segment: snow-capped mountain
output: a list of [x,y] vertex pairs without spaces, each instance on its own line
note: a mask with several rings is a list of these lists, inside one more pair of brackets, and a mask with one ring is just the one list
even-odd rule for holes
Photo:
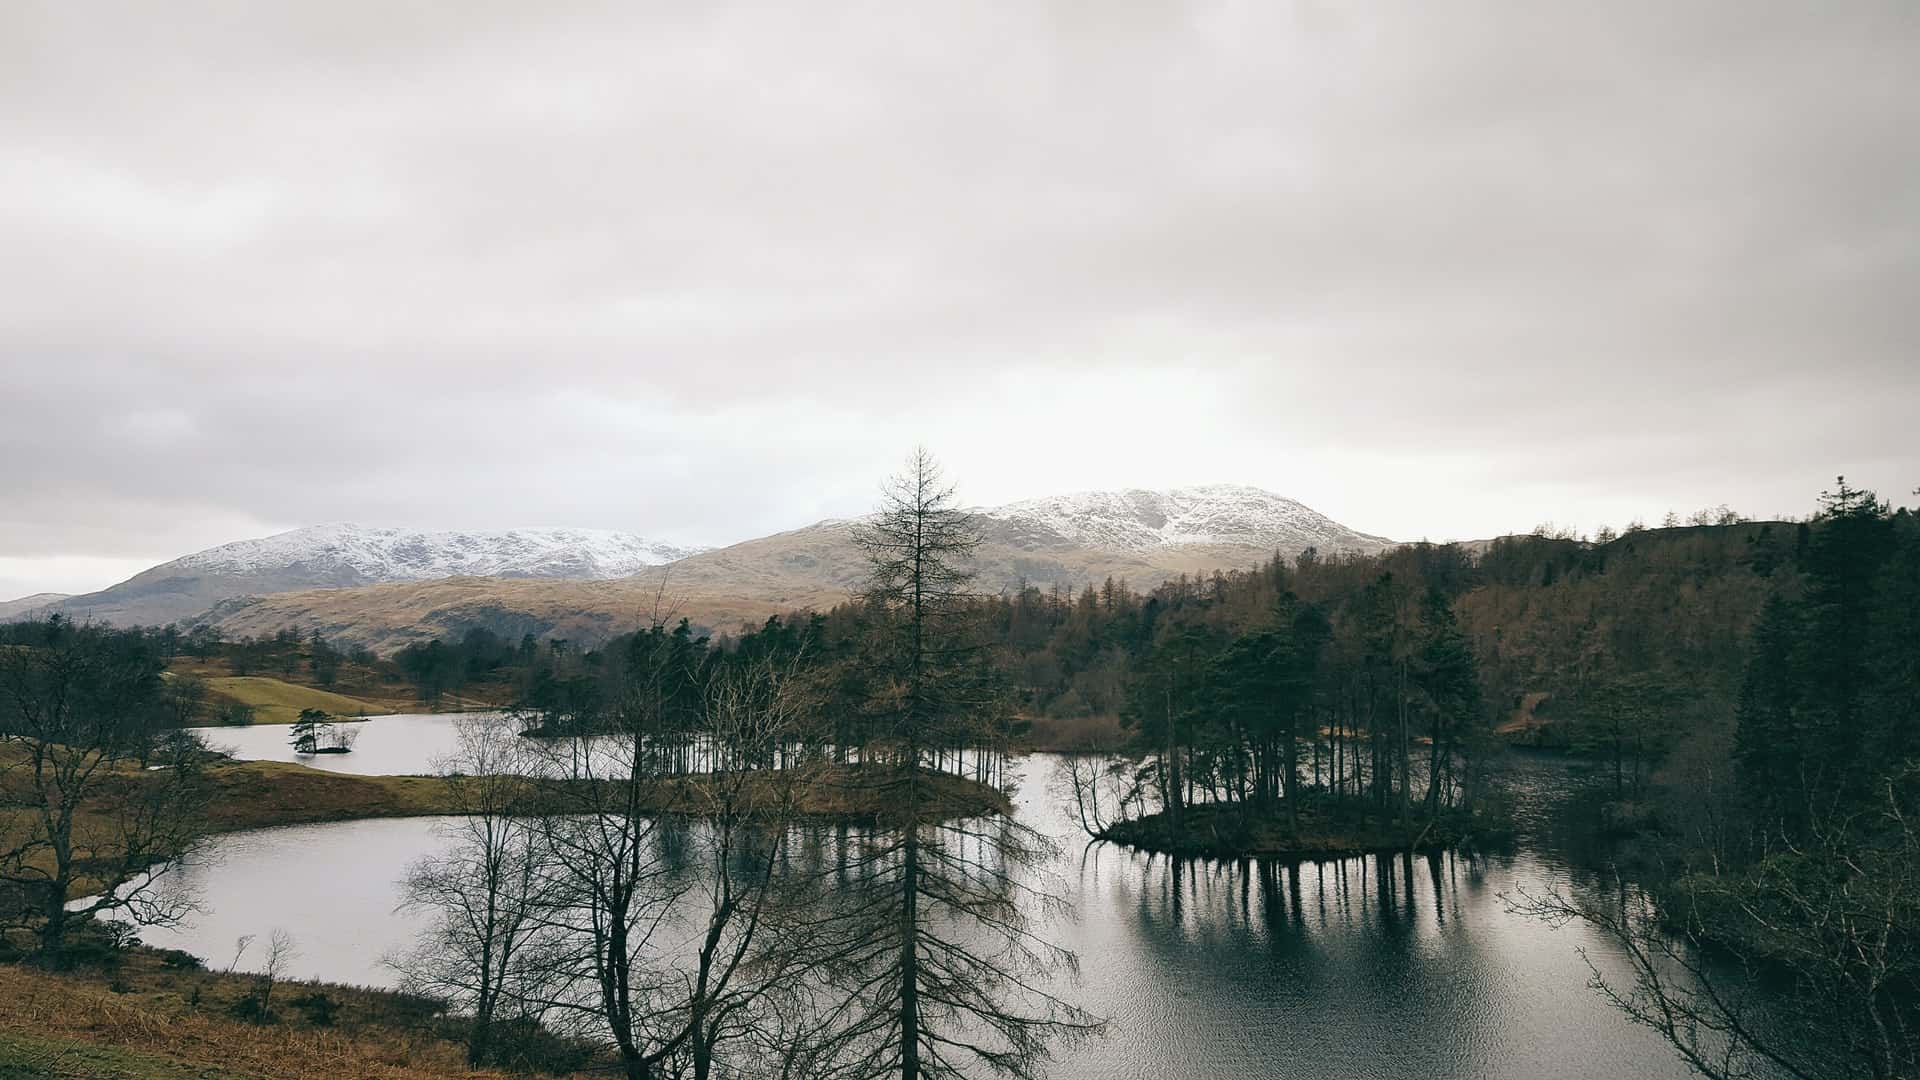
[[338,574],[362,578],[364,583],[434,579],[455,576],[537,577],[587,580],[626,577],[648,567],[674,561],[705,549],[669,545],[632,534],[607,530],[534,528],[482,532],[462,531],[433,532],[332,523],[302,528],[263,538],[238,541],[192,554],[155,569],[175,568],[203,573],[246,574],[303,566],[319,574]]
[[35,594],[0,603],[0,620],[18,617],[29,617],[54,610],[56,605],[67,598],[69,594],[48,592]]
[[[316,589],[225,603],[209,614],[215,626],[228,637],[270,634],[285,627],[315,628],[338,640],[389,651],[409,641],[454,637],[480,625],[512,638],[525,633],[591,640],[630,629],[663,591],[675,600],[675,611],[705,628],[724,631],[800,608],[826,609],[859,590],[869,570],[854,535],[858,520],[831,519],[697,554],[619,581],[585,585],[557,580],[400,582],[349,589]],[[1169,578],[1258,565],[1278,552],[1289,557],[1310,546],[1325,552],[1383,550],[1393,542],[1345,527],[1296,502],[1252,487],[1219,485],[1160,491],[1129,490],[1068,495],[972,509],[981,539],[970,560],[975,589],[994,594],[1028,586],[1077,589],[1110,578],[1148,589]]]
[[[859,588],[868,571],[849,520],[834,519],[713,550],[676,547],[617,532],[569,529],[433,532],[329,524],[218,546],[162,564],[102,592],[56,601],[56,608],[75,617],[152,625],[208,619],[230,637],[267,634],[291,627],[383,647],[483,626],[505,633],[611,633],[628,624],[645,605],[635,598],[670,591],[684,614],[710,627],[802,607],[828,608]],[[1291,499],[1249,486],[1210,485],[1158,491],[1135,489],[1062,495],[969,510],[980,526],[981,542],[972,559],[976,588],[992,593],[1031,585],[1077,587],[1115,577],[1145,588],[1175,576],[1254,566],[1277,553],[1289,557],[1303,550],[1374,552],[1394,542],[1351,529]]]
[[603,530],[537,528],[496,531],[441,532],[369,527],[350,524],[322,524],[266,537],[225,544],[163,563],[107,589],[58,601],[54,608],[74,617],[115,623],[156,625],[191,619],[227,599],[313,589],[328,589],[462,577],[545,579],[582,581],[623,577],[694,554],[704,549],[672,546],[630,534]]
[[972,511],[984,517],[1044,527],[1076,543],[1104,550],[1148,556],[1168,548],[1221,545],[1296,552],[1312,545],[1324,553],[1339,551],[1376,551],[1392,544],[1389,539],[1355,531],[1300,503],[1248,485],[1205,485],[1159,491],[1139,489],[1087,492],[1039,498]]

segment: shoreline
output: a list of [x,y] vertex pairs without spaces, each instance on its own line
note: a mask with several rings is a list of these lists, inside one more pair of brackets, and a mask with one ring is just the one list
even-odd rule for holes
[[[421,775],[376,776],[337,772],[285,761],[228,761],[208,769],[215,791],[206,815],[210,833],[240,832],[248,829],[354,820],[459,814],[445,777]],[[801,789],[792,813],[801,820],[828,823],[860,823],[875,820],[887,810],[885,786],[853,766],[796,778]],[[1011,803],[999,790],[970,779],[942,775],[935,780],[945,818],[1011,813]],[[645,810],[664,815],[697,818],[709,816],[698,809],[715,774],[693,774],[652,780]],[[776,777],[758,791],[748,790],[748,799],[785,795],[780,786],[789,777]],[[538,789],[530,783],[528,813],[540,812]]]

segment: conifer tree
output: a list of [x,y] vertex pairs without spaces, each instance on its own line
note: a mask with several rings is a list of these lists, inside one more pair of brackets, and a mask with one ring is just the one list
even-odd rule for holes
[[1073,964],[1072,954],[1040,937],[1025,912],[1059,905],[1057,898],[1036,891],[1038,863],[1049,850],[1044,837],[1006,816],[954,821],[950,791],[937,764],[952,750],[983,746],[998,729],[999,704],[968,621],[970,557],[980,542],[971,519],[958,509],[934,459],[922,448],[885,488],[882,507],[857,535],[871,567],[866,603],[874,630],[861,664],[871,670],[870,717],[886,735],[884,784],[893,810],[878,822],[869,848],[855,861],[856,885],[823,931],[819,970],[840,972],[846,1000],[835,1036],[854,1075],[914,1079],[971,1075],[983,1067],[1003,1076],[1032,1077],[1055,1038],[1083,1033],[1094,1027],[1092,1019],[1041,988],[1046,972]]
[[297,754],[314,754],[319,748],[320,740],[326,728],[330,726],[330,717],[325,711],[315,708],[302,709],[289,731],[290,742]]

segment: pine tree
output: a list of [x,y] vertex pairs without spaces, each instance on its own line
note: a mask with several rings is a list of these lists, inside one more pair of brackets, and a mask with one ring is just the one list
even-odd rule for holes
[[1882,686],[1899,684],[1876,677],[1876,664],[1901,651],[1880,645],[1881,631],[1899,624],[1900,536],[1887,506],[1871,492],[1850,487],[1842,476],[1835,491],[1822,493],[1822,511],[1807,534],[1799,559],[1806,586],[1798,598],[1779,593],[1769,600],[1754,631],[1753,650],[1742,689],[1736,744],[1743,788],[1768,819],[1796,827],[1814,807],[1865,800],[1882,771],[1872,753],[1901,744],[1910,720],[1872,706]]
[[1439,805],[1456,749],[1482,712],[1480,673],[1472,644],[1460,629],[1450,603],[1443,592],[1431,588],[1423,599],[1419,627],[1420,639],[1412,677],[1429,720],[1430,754],[1426,803],[1429,814]]
[[301,711],[289,731],[291,745],[297,754],[314,754],[319,748],[320,741],[325,731],[330,725],[331,716],[322,710],[314,708],[308,708]]

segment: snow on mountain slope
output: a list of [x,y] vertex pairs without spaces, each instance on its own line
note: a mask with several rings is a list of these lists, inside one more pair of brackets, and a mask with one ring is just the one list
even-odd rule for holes
[[44,611],[51,611],[56,604],[68,598],[69,594],[48,592],[35,594],[0,603],[0,620],[36,615]]
[[1078,493],[1034,499],[970,512],[994,519],[1035,524],[1091,547],[1143,555],[1174,547],[1227,545],[1296,551],[1312,545],[1322,551],[1375,551],[1393,544],[1389,539],[1355,531],[1298,502],[1248,485],[1206,485],[1158,491],[1135,489]]
[[[627,579],[589,585],[548,579],[511,581],[474,578],[281,592],[258,588],[209,612],[212,625],[231,638],[269,634],[286,627],[317,628],[333,639],[389,652],[411,641],[455,637],[482,625],[512,639],[526,633],[575,639],[598,638],[631,629],[662,590],[674,599],[676,613],[707,629],[729,631],[779,612],[832,607],[859,589],[869,570],[853,534],[862,519],[828,519],[803,527],[700,553]],[[1158,492],[1136,490],[1077,494],[969,510],[980,527],[980,544],[969,560],[976,589],[993,594],[1029,586],[1077,588],[1112,578],[1146,589],[1175,576],[1255,566],[1277,551],[1290,556],[1311,545],[1324,552],[1382,550],[1393,542],[1347,528],[1295,502],[1251,487],[1209,486]]]
[[268,537],[234,542],[183,557],[162,567],[196,574],[251,574],[291,567],[325,568],[374,582],[427,580],[455,576],[542,577],[588,580],[622,577],[705,550],[663,544],[631,534],[606,530],[541,528],[480,532],[430,532],[335,523],[306,527]]
[[478,532],[436,532],[329,524],[214,547],[154,567],[106,589],[57,601],[51,608],[74,617],[122,625],[159,625],[190,620],[229,599],[313,589],[331,589],[465,577],[587,581],[626,577],[703,550],[671,546],[620,532],[574,529],[524,529]]
[[[100,592],[56,601],[51,607],[74,616],[125,625],[182,623],[208,616],[232,634],[264,633],[290,626],[387,644],[425,634],[456,635],[477,624],[517,634],[561,625],[569,603],[601,609],[637,588],[657,588],[663,577],[693,616],[727,618],[834,603],[860,584],[867,567],[851,532],[857,521],[830,520],[715,550],[679,548],[612,531],[563,529],[433,532],[329,524],[223,545],[162,564]],[[1112,577],[1148,586],[1176,575],[1250,566],[1277,552],[1290,556],[1302,550],[1374,552],[1394,542],[1348,528],[1297,502],[1251,486],[1210,485],[1159,491],[1135,489],[1065,495],[968,510],[981,520],[982,542],[972,561],[980,589],[997,592],[1026,584],[1075,586]],[[379,628],[363,588],[390,599],[401,586],[416,584],[421,614]],[[626,578],[621,589],[566,585]]]

